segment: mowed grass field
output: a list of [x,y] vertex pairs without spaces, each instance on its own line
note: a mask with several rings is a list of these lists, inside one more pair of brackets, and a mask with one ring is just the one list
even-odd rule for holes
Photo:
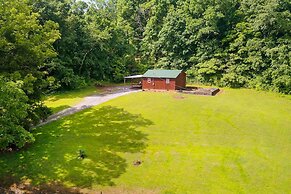
[[50,108],[52,109],[53,113],[54,113],[58,112],[67,108],[69,108],[77,104],[82,101],[83,98],[87,96],[100,93],[100,89],[98,89],[94,86],[88,86],[88,87],[81,89],[73,91],[59,92],[52,94],[46,97],[45,101],[44,99],[44,104]]
[[[36,142],[21,152],[0,154],[0,183],[8,185],[15,182],[27,181],[34,185],[52,182],[59,182],[67,187],[77,187],[86,191],[93,191],[107,193],[262,193],[291,193],[291,97],[277,94],[244,89],[226,89],[215,97],[204,96],[186,95],[168,92],[140,92],[121,97],[39,128],[34,131]],[[87,156],[84,160],[77,159],[79,149],[84,150]],[[133,165],[137,160],[141,161],[141,165]]]

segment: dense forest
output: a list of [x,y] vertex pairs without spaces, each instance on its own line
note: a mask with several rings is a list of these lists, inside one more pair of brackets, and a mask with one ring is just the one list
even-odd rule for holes
[[291,94],[291,3],[287,0],[133,0],[95,0],[87,1],[65,0],[0,0],[0,133],[0,150],[9,147],[22,147],[27,143],[33,142],[34,138],[30,132],[31,128],[49,115],[51,111],[42,103],[43,96],[53,91],[76,89],[99,81],[120,82],[125,75],[141,73],[150,68],[182,69],[186,71],[189,78],[201,83],[232,87],[243,87],[274,91],[287,94]]

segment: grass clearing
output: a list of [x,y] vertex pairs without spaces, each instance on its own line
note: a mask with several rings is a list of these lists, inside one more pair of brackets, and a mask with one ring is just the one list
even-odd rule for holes
[[52,109],[53,113],[54,113],[58,112],[67,108],[69,108],[77,104],[82,101],[83,98],[89,95],[98,94],[100,91],[100,89],[98,89],[94,86],[90,86],[82,89],[72,91],[60,92],[53,94],[49,95],[45,100],[44,102],[48,107]]
[[[36,136],[36,142],[25,150],[14,153],[0,154],[0,184],[7,185],[27,179],[34,185],[56,181],[60,182],[68,187],[76,187],[98,191],[145,193],[290,193],[291,162],[291,97],[277,94],[244,89],[225,89],[222,93],[214,97],[189,95],[173,93],[151,92],[140,92],[118,98],[39,128],[34,132]],[[85,150],[88,157],[83,160],[77,160],[77,153],[79,149]],[[141,160],[142,164],[138,166],[132,164],[137,160]]]

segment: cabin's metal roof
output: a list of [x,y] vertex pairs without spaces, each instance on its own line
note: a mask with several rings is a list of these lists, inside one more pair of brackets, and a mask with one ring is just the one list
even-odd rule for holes
[[182,71],[183,70],[148,70],[143,76],[143,77],[148,78],[177,78]]

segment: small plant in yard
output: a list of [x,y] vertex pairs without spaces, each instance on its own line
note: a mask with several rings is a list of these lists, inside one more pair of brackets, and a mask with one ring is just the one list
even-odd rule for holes
[[78,159],[84,159],[86,156],[85,151],[83,150],[79,150],[78,153]]

